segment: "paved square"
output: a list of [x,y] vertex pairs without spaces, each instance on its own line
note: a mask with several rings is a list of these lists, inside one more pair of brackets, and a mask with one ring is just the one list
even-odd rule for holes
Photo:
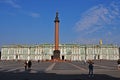
[[118,70],[117,69],[117,61],[112,61],[103,60],[99,61],[94,61],[94,77],[89,77],[88,74],[88,66],[87,62],[86,64],[82,61],[66,62],[38,62],[40,63],[33,61],[32,62],[32,66],[31,70],[26,70],[25,72],[24,67],[24,61],[0,61],[0,80],[120,80],[120,71]]

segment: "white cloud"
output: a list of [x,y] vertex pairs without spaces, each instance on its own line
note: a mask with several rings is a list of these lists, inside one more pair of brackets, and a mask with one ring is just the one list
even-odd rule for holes
[[39,18],[40,17],[40,13],[33,11],[27,11],[21,10],[21,13],[27,16],[34,18]]
[[100,5],[101,6],[96,6],[92,8],[86,12],[84,14],[80,20],[80,22],[79,20],[76,24],[77,26],[77,30],[80,31],[87,30],[94,26],[99,25],[101,25],[101,23],[98,23],[100,20],[101,17],[104,21],[105,19],[104,14],[107,13],[107,10]]
[[[0,0],[0,3],[3,3],[8,4],[13,7],[16,8],[21,8],[21,7],[18,3],[17,5],[17,0]],[[30,16],[34,18],[36,18],[40,17],[40,14],[38,13],[27,11],[25,11],[21,9],[20,11],[19,9],[19,12],[28,16]],[[12,13],[13,14],[9,13],[9,15],[16,15]]]
[[79,31],[77,32],[81,31],[79,32],[84,31],[82,32],[87,31],[84,33],[93,33],[105,27],[107,26],[105,25],[113,25],[113,21],[117,18],[120,18],[120,13],[119,15],[120,11],[120,7],[118,3],[114,2],[112,2],[109,6],[105,7],[105,6],[101,4],[97,6],[95,6],[91,8],[84,13],[83,14],[81,18],[76,24],[76,26],[75,26],[77,31]]
[[110,31],[106,34],[108,35],[112,35],[112,32]]
[[40,17],[40,14],[38,13],[30,13],[29,15],[34,18],[36,18]]
[[99,40],[101,39],[97,38],[91,38],[93,39],[85,38],[81,38],[75,41],[76,43],[85,44],[99,44]]
[[102,39],[104,43],[108,44],[115,43],[119,43],[120,39],[119,32],[120,28],[119,24],[120,26],[120,1],[116,2],[112,2],[107,6],[106,6],[102,4],[100,4],[89,9],[81,15],[81,19],[77,22],[76,23],[75,27],[77,32],[79,33],[80,31],[80,33],[76,41],[77,42],[85,44],[94,44],[99,43],[99,40]]
[[18,3],[17,5],[17,0],[0,0],[1,3],[5,3],[10,5],[11,6],[15,8],[21,8],[21,7]]

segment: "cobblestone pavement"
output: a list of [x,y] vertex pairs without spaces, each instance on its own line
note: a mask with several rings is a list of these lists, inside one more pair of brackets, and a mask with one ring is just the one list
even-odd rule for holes
[[98,60],[94,61],[94,75],[93,77],[89,77],[88,74],[88,64],[83,62],[83,61],[66,62],[38,62],[40,63],[33,61],[32,62],[32,68],[29,70],[24,70],[24,62],[22,61],[0,61],[0,80],[120,80],[120,71],[118,70],[117,69],[117,62],[115,61],[109,61],[105,60],[97,61]]

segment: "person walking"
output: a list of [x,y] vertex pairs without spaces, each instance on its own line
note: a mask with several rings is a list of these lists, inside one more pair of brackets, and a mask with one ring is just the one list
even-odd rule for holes
[[93,64],[95,64],[91,61],[87,62],[90,64],[88,65],[89,71],[89,77],[93,77],[93,66],[94,68]]
[[117,62],[118,64],[118,70],[120,70],[120,60],[119,58]]
[[30,59],[28,62],[28,69],[31,69],[32,63]]
[[27,66],[28,64],[26,60],[24,63],[25,70],[27,70]]

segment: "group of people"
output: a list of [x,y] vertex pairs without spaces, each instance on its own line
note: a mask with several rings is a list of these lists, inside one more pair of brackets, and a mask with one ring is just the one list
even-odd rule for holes
[[29,61],[25,61],[24,64],[25,70],[30,69],[31,69],[32,63],[30,59]]

